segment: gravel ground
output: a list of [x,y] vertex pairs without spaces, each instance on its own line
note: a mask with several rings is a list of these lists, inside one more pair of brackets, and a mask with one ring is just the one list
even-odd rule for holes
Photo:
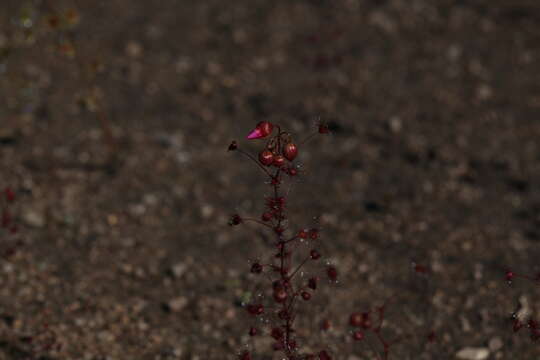
[[[15,235],[2,232],[2,253],[16,246],[17,252],[0,260],[0,359],[153,359],[232,359],[251,342],[246,334],[251,320],[239,304],[258,280],[249,273],[249,260],[269,252],[257,227],[228,227],[231,213],[260,214],[268,188],[255,166],[225,149],[234,138],[243,144],[246,133],[260,120],[278,122],[295,134],[308,134],[320,118],[329,122],[333,133],[303,145],[298,158],[304,172],[290,192],[290,211],[294,224],[312,226],[314,217],[320,218],[323,255],[341,272],[338,285],[323,284],[314,303],[300,311],[304,350],[330,349],[335,359],[353,360],[374,358],[363,344],[352,344],[346,324],[349,313],[379,305],[391,297],[384,331],[415,334],[392,347],[391,359],[534,359],[540,356],[539,344],[530,342],[524,329],[514,335],[509,315],[518,305],[531,312],[539,311],[540,287],[521,280],[509,287],[503,279],[506,266],[524,274],[538,274],[540,250],[540,4],[535,1],[366,0],[102,1],[2,0],[0,11],[0,184],[16,191],[16,201],[8,205],[19,230]],[[283,359],[272,351],[268,335],[256,339],[257,360]],[[413,261],[433,269],[424,280],[410,274]],[[428,325],[436,331],[437,342],[427,345],[421,329]],[[321,333],[320,323],[333,318],[332,329]]]

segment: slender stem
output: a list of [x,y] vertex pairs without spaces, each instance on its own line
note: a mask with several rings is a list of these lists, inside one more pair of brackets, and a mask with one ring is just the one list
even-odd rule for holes
[[381,330],[384,319],[384,314],[385,310],[384,306],[382,306],[377,309],[378,315],[378,326],[373,330],[375,330],[378,335],[380,331]]
[[280,128],[278,125],[278,136],[277,138],[278,144],[277,148],[280,149],[281,149],[281,139],[282,133]]
[[295,275],[300,269],[310,258],[310,256],[308,256],[300,263],[294,271],[288,278],[292,280]]
[[265,275],[268,281],[271,283],[273,282],[273,280],[271,276],[268,272],[264,272]]
[[304,144],[318,134],[318,132],[313,132],[313,133],[309,135],[300,142],[299,145],[303,145]]
[[264,167],[250,154],[244,151],[239,148],[237,148],[236,151],[247,157],[251,160],[259,167],[270,177],[272,178],[272,176],[268,170]]
[[516,274],[514,274],[514,277],[519,278],[525,279],[533,283],[535,283],[538,285],[540,285],[540,279],[537,275],[537,277],[533,277],[528,275]]
[[293,307],[294,303],[295,302],[298,295],[299,294],[295,293],[294,294],[289,304],[287,311],[291,311],[289,310]]
[[383,347],[384,359],[386,360],[388,356],[388,352],[389,346],[382,336],[379,331],[375,331],[375,333],[378,339]]
[[245,221],[250,221],[255,222],[261,225],[272,228],[272,226],[271,225],[256,219],[252,218],[241,218]]
[[295,240],[299,239],[298,235],[297,235],[293,236],[293,237],[289,239],[284,241],[284,243],[289,243]]
[[371,350],[373,351],[379,360],[383,360],[382,359],[379,353],[375,348],[373,344],[369,339],[369,336],[366,336],[366,341]]

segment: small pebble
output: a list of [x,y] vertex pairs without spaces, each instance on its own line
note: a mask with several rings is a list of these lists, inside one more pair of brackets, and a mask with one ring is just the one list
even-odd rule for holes
[[186,271],[187,269],[187,264],[182,262],[180,263],[178,263],[172,266],[171,271],[172,275],[176,278],[181,278]]
[[495,352],[499,350],[503,347],[503,342],[501,338],[499,337],[495,337],[491,339],[490,340],[488,344],[489,349],[493,352]]
[[25,212],[24,211],[23,218],[24,222],[29,226],[37,228],[41,228],[44,227],[46,222],[43,214],[35,210],[31,209],[30,209]]
[[186,297],[180,296],[169,301],[167,304],[168,309],[173,312],[179,312],[183,310],[187,305],[188,304],[188,300]]
[[468,360],[483,360],[488,358],[490,353],[489,349],[485,348],[465,347],[456,353],[456,357],[459,359]]

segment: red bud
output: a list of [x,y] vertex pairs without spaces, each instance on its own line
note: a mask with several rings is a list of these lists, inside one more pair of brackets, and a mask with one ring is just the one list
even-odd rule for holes
[[269,122],[264,121],[258,123],[254,130],[253,129],[247,137],[249,139],[257,139],[267,137],[272,132],[273,128],[273,124]]

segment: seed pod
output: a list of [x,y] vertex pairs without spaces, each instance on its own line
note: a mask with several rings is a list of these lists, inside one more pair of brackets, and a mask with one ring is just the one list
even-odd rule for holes
[[270,221],[272,219],[273,215],[273,214],[269,212],[266,212],[261,215],[261,220],[267,222],[265,221]]
[[280,155],[277,155],[273,157],[273,162],[272,164],[276,167],[280,167],[284,165],[285,161],[285,160],[284,156]]
[[372,327],[372,322],[370,318],[370,313],[368,312],[363,312],[362,315],[361,327],[365,329],[368,329]]
[[246,351],[243,352],[243,353],[239,355],[239,360],[252,360],[252,358],[250,352]]
[[310,252],[310,255],[311,259],[316,260],[320,258],[321,256],[321,255],[316,249],[312,249]]
[[336,281],[337,279],[338,274],[337,269],[333,266],[329,266],[327,269],[327,274],[328,278],[332,281]]
[[324,350],[319,352],[319,359],[322,360],[332,360],[331,356],[329,355],[327,351]]
[[352,313],[349,318],[349,324],[352,326],[361,326],[362,324],[362,316],[360,313],[356,312],[354,313]]
[[306,291],[302,291],[301,295],[304,300],[307,301],[311,299],[311,295],[310,293]]
[[262,272],[263,268],[263,267],[260,263],[256,262],[252,265],[251,269],[251,273],[253,273],[258,274]]
[[288,343],[288,348],[291,349],[295,349],[297,348],[297,344],[295,340],[289,340]]
[[349,320],[349,324],[352,326],[357,327],[361,327],[365,329],[369,329],[370,328],[372,324],[370,319],[369,312],[365,312],[359,313],[360,312],[355,312],[350,315]]
[[279,340],[283,338],[284,334],[283,335],[283,330],[277,327],[276,327],[271,330],[271,337],[272,337],[277,340]]
[[332,328],[332,324],[330,320],[328,319],[324,319],[321,323],[321,330],[327,331],[331,329]]
[[270,166],[273,162],[274,161],[274,157],[271,151],[267,150],[263,150],[263,151],[259,153],[259,160],[262,164],[266,166]]
[[283,155],[287,160],[292,161],[295,159],[298,153],[298,151],[297,146],[293,143],[287,143],[283,148]]
[[231,226],[235,226],[241,224],[243,220],[242,219],[238,214],[235,214],[234,216],[233,214],[229,221],[229,225]]
[[320,125],[319,123],[318,132],[321,134],[328,134],[329,132],[329,128],[327,124],[321,123]]
[[285,289],[281,288],[279,288],[274,291],[274,300],[279,303],[282,303],[287,299],[288,295]]
[[353,333],[353,339],[357,341],[360,341],[364,339],[364,333],[362,331],[358,330]]
[[260,315],[264,313],[264,306],[261,304],[249,304],[247,307],[247,311],[252,315]]
[[283,320],[287,320],[290,319],[290,316],[289,312],[285,309],[283,309],[278,312],[278,317]]

